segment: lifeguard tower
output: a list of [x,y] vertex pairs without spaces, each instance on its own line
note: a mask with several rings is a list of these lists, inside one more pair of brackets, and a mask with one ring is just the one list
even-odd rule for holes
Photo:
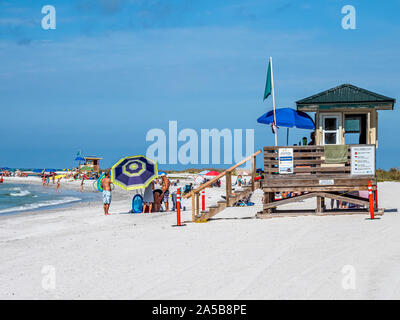
[[86,156],[84,157],[85,161],[85,166],[87,166],[93,168],[93,172],[99,172],[99,161],[103,159],[101,157],[93,156]]
[[[307,198],[316,197],[317,203],[316,209],[311,213],[318,214],[335,214],[365,212],[369,207],[368,199],[361,197],[357,191],[367,191],[370,182],[374,193],[374,208],[378,206],[377,200],[376,157],[376,149],[378,145],[378,110],[393,110],[396,100],[349,84],[344,84],[297,101],[297,110],[305,112],[315,112],[315,144],[306,146],[280,147],[264,147],[264,178],[262,182],[262,186],[264,193],[264,204],[263,213],[258,214],[259,218],[293,214],[287,210],[278,211],[277,206],[303,200]],[[337,200],[352,204],[354,208],[343,210],[327,210],[325,203],[325,198]],[[275,192],[291,192],[295,195],[281,200],[275,200]]]

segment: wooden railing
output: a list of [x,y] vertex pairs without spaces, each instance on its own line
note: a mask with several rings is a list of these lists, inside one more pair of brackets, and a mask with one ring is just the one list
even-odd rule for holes
[[226,205],[227,207],[231,205],[230,200],[232,193],[232,188],[231,175],[233,170],[247,162],[247,161],[252,160],[251,183],[251,190],[254,191],[255,187],[254,179],[256,175],[256,156],[262,152],[260,150],[247,157],[233,166],[224,171],[220,174],[189,193],[182,197],[186,199],[192,197],[192,221],[196,221],[196,217],[200,216],[200,205],[199,200],[200,196],[200,192],[214,183],[220,179],[225,176],[226,178]]
[[293,173],[287,174],[279,174],[279,149],[288,147],[264,147],[264,172],[263,187],[265,192],[294,191],[317,191],[336,190],[364,190],[368,185],[368,181],[371,179],[373,186],[377,184],[375,175],[361,176],[351,176],[351,146],[348,147],[347,160],[345,163],[337,164],[327,164],[325,160],[324,146],[293,146],[293,163]]

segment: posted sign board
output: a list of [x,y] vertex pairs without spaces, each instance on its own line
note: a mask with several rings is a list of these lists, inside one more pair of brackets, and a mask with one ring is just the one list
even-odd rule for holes
[[355,146],[351,148],[351,175],[375,175],[375,146]]
[[280,148],[279,151],[279,174],[286,174],[293,173],[293,148]]

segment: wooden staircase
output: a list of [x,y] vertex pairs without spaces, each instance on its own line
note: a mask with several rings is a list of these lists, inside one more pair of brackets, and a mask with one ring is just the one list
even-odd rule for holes
[[[256,175],[256,156],[262,152],[259,149],[258,151],[244,159],[230,168],[226,170],[219,175],[199,187],[183,197],[184,198],[192,198],[192,222],[205,222],[209,219],[235,203],[251,194],[256,188],[261,188],[261,182],[254,179]],[[222,199],[216,202],[218,204],[210,205],[205,211],[200,211],[199,195],[201,191],[220,179],[225,176],[226,178],[226,200]],[[233,170],[250,160],[252,160],[252,177],[250,185],[241,187],[243,190],[237,190],[233,193],[232,191],[231,174]]]
[[[201,211],[200,212],[200,216],[198,217],[195,216],[195,221],[202,222],[206,221],[225,209],[227,208],[227,201],[223,199],[222,199],[218,201],[216,205],[210,205],[207,210]],[[253,192],[253,191],[251,186],[245,186],[244,185],[243,190],[237,191],[235,191],[235,195],[231,195],[229,201],[229,202],[233,204],[245,198]],[[255,183],[259,186],[256,186],[256,189],[261,187],[259,182]]]

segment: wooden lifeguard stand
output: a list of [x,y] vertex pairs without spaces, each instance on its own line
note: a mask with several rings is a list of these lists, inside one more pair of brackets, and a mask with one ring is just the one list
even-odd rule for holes
[[103,159],[101,157],[93,156],[86,156],[84,157],[85,161],[85,166],[91,167],[93,168],[93,172],[99,172],[99,161]]
[[[396,100],[349,84],[344,84],[339,86],[297,101],[297,110],[305,112],[315,112],[315,144],[306,146],[282,147],[264,147],[264,178],[262,184],[264,195],[264,204],[263,213],[258,217],[269,217],[294,214],[287,210],[279,212],[276,208],[281,205],[303,200],[307,198],[316,197],[317,204],[314,214],[332,214],[365,212],[369,207],[368,199],[363,198],[358,195],[354,195],[354,191],[368,190],[368,183],[371,182],[373,191],[377,190],[377,182],[375,170],[376,149],[378,145],[378,110],[393,110]],[[347,160],[336,163],[327,160],[326,153],[330,145],[345,145],[342,150],[347,149]],[[335,210],[327,210],[325,204],[325,198],[343,201],[356,205],[357,209]],[[275,192],[296,192],[297,196],[275,201]],[[377,208],[377,196],[375,191],[374,206]]]

